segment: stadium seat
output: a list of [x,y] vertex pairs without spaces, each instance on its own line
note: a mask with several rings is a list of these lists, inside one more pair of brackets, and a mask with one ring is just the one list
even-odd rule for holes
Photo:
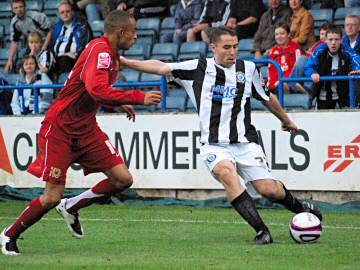
[[238,48],[238,57],[236,58],[246,59],[253,58],[253,56],[251,52],[253,47],[254,41],[253,37],[248,39],[243,39],[239,41]]
[[167,17],[163,19],[161,23],[160,35],[162,35],[166,33],[173,33],[175,29],[175,21],[174,17]]
[[6,74],[6,80],[9,84],[10,85],[16,85],[19,80],[21,76],[22,75],[15,73],[10,73]]
[[258,100],[254,98],[251,98],[250,101],[252,110],[255,110],[262,111],[266,110],[266,107]]
[[26,1],[26,10],[41,12],[42,10],[42,5],[43,5],[42,1]]
[[196,112],[196,109],[194,105],[190,99],[191,98],[187,98],[186,102],[185,111],[188,112]]
[[198,59],[196,58],[206,57],[207,46],[205,42],[199,41],[195,42],[186,42],[182,44],[180,48],[180,52],[178,58],[179,62],[180,61],[192,59]]
[[[166,111],[171,112],[183,112],[185,109],[185,103],[186,99],[184,97],[176,96],[167,96],[166,99]],[[156,105],[157,110],[161,110],[161,103],[160,103]]]
[[104,21],[100,20],[96,20],[92,22],[90,22],[90,27],[93,33],[94,38],[95,37],[99,37],[103,35],[104,31]]
[[143,36],[145,37],[141,37],[137,38],[136,43],[139,44],[149,44],[151,49],[153,45],[153,42],[152,37],[148,36]]
[[5,2],[0,2],[0,18],[11,18],[12,16],[12,14],[11,1],[7,1]]
[[170,12],[171,16],[175,16],[176,11],[177,7],[177,4],[174,4],[170,6]]
[[64,72],[66,73],[61,73],[58,78],[57,81],[58,84],[64,84],[66,81],[68,77],[70,72]]
[[8,56],[10,55],[10,48],[1,48],[0,51],[0,67],[4,67],[6,64],[8,60]]
[[143,60],[144,59],[148,59],[150,55],[150,45],[148,44],[141,44],[135,43],[130,49],[123,52],[124,56],[128,57],[127,58]]
[[207,53],[207,58],[210,58],[214,57],[214,54],[212,50],[210,48]]
[[186,98],[187,94],[186,90],[183,88],[175,88],[171,87],[173,88],[168,87],[167,94],[167,96],[174,96]]
[[159,33],[160,29],[160,19],[158,18],[142,18],[137,21],[137,34],[139,37],[146,36],[151,36],[153,40],[154,41],[155,41]]
[[138,82],[140,79],[140,72],[132,69],[123,69],[125,70],[121,70],[123,71],[121,72],[126,79],[126,81],[134,82]]
[[159,81],[161,78],[161,76],[156,74],[153,74],[142,72],[140,76],[140,81],[144,82],[149,81]]
[[56,0],[48,0],[44,2],[44,7],[43,11],[45,14],[50,16],[55,15],[57,16],[58,12],[58,8],[60,1]]
[[154,45],[152,52],[152,58],[160,60],[167,62],[169,62],[173,61],[177,59],[178,51],[178,45],[173,43],[158,43]]
[[297,110],[305,110],[309,109],[309,95],[307,94],[285,94],[284,97],[284,108],[292,110],[292,109]]
[[315,28],[320,28],[323,23],[328,22],[332,22],[333,13],[332,9],[310,9],[309,11],[312,15],[314,19],[314,24]]
[[360,16],[360,7],[353,7],[349,8],[339,8],[335,11],[334,18],[334,22],[333,22],[335,25],[343,27],[344,26],[345,16],[348,15],[356,15]]

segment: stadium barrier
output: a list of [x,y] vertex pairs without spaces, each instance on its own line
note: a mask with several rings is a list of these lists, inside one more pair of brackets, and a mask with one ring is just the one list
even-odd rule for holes
[[[271,59],[254,59],[250,61],[252,61],[256,63],[257,64],[271,64],[275,66],[279,75],[279,100],[281,105],[284,106],[284,90],[283,83],[288,82],[303,82],[308,81],[312,82],[312,79],[309,77],[304,77],[288,78],[284,77],[281,67],[277,62]],[[345,80],[349,80],[349,102],[350,108],[356,108],[356,101],[355,80],[360,80],[360,78],[359,74],[355,76],[322,76],[320,77],[320,81],[326,81]]]
[[[34,111],[37,115],[39,112],[39,89],[59,89],[65,86],[62,84],[39,84],[37,85],[33,84],[31,85],[12,85],[0,86],[0,90],[12,90],[19,89],[30,90],[34,90]],[[148,87],[159,86],[161,90],[163,96],[165,97],[167,92],[167,86],[166,79],[163,75],[159,81],[136,82],[118,82],[112,85],[115,87]],[[161,108],[164,112],[166,108],[166,99],[162,99]],[[22,97],[22,108],[24,109],[25,105],[25,101]],[[20,97],[21,95],[23,93],[20,93]]]
[[[281,67],[277,62],[271,59],[252,59],[252,61],[257,64],[271,64],[275,66],[279,75],[279,87],[278,96],[280,104],[284,107],[284,92],[283,83],[288,82],[298,82],[313,81],[308,77],[304,77],[288,78],[284,77]],[[58,89],[63,87],[63,84],[48,84],[44,85],[14,85],[0,86],[0,90],[28,89],[34,89],[34,109],[35,113],[39,113],[39,107],[38,103],[39,99],[39,89],[43,88],[44,89],[48,88],[53,89]],[[349,102],[350,108],[356,108],[356,101],[355,80],[360,80],[360,75],[355,76],[321,76],[319,81],[349,80]],[[159,86],[162,92],[163,97],[167,96],[166,95],[167,91],[167,84],[166,79],[163,75],[159,81],[135,82],[118,82],[113,85],[116,87],[146,87]],[[161,110],[164,111],[166,110],[166,99],[164,98],[161,104]],[[24,108],[24,99],[22,99],[22,105]]]

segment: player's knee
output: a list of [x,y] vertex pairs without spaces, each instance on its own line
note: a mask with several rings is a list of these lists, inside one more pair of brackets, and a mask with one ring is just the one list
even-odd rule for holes
[[112,180],[114,181],[111,181],[113,185],[115,185],[116,188],[121,190],[124,189],[131,187],[133,183],[133,178],[131,174],[129,173],[128,173],[117,177],[114,177]]
[[53,208],[54,207],[59,204],[61,199],[61,195],[59,194],[44,194],[41,198],[41,203],[44,208],[49,209]]
[[213,172],[218,179],[224,182],[227,182],[231,180],[234,174],[233,170],[227,166],[220,165],[215,167],[213,171]]
[[257,191],[263,196],[271,200],[273,199],[277,199],[279,196],[279,191],[276,185],[264,185],[260,187],[259,187]]

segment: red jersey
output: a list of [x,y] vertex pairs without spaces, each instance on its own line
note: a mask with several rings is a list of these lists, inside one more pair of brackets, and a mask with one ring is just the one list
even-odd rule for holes
[[311,46],[311,48],[309,48],[306,52],[306,57],[309,58],[319,45],[323,44],[325,42],[320,40],[318,41]]
[[[290,40],[289,39],[288,45],[285,49],[277,45],[272,48],[270,53],[269,58],[274,60],[280,64],[282,70],[285,77],[289,77],[291,74],[297,60],[300,56],[304,54],[302,48],[296,43]],[[271,90],[275,89],[279,81],[278,73],[274,65],[269,65],[268,88]]]
[[96,131],[97,126],[96,117],[95,117],[100,105],[108,105],[113,106],[127,104],[144,104],[145,93],[139,90],[123,91],[114,89],[111,85],[117,80],[119,69],[119,56],[117,52],[112,50],[108,37],[104,36],[94,40],[89,43],[81,54],[74,67],[70,73],[64,87],[60,92],[60,94],[45,116],[44,122],[49,122],[55,125],[65,133],[75,137],[79,137],[91,134]]

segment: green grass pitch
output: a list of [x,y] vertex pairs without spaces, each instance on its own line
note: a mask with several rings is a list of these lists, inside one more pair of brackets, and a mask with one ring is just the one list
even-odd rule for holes
[[[251,242],[256,233],[231,209],[174,207],[151,207],[108,205],[95,205],[80,212],[86,236],[81,240],[71,237],[65,224],[53,210],[23,235],[24,240],[19,240],[21,256],[11,257],[0,254],[0,270],[33,269],[67,269],[186,269],[272,269],[276,270],[285,269],[337,269],[360,269],[360,212],[324,212],[324,231],[319,243],[313,244],[297,244],[289,237],[288,224],[293,214],[284,210],[259,210],[262,216],[271,229],[275,243],[267,246],[253,246]],[[27,204],[22,202],[0,203],[0,227],[8,226]]]

